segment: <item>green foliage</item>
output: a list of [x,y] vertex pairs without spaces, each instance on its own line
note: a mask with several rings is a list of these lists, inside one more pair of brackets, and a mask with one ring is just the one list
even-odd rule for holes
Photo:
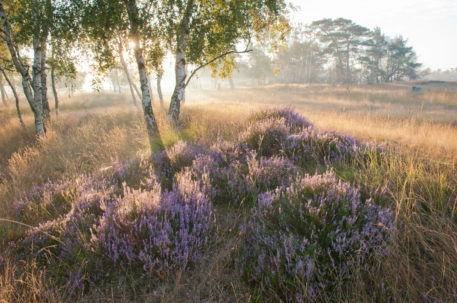
[[[212,0],[198,1],[193,1],[190,23],[188,27],[188,46],[185,51],[187,63],[198,66],[205,65],[215,58],[222,57],[210,64],[214,74],[223,77],[230,76],[235,67],[233,56],[220,56],[226,52],[236,50],[236,46],[241,42],[246,42],[249,46],[249,41],[254,38],[260,39],[269,35],[280,40],[285,38],[288,26],[284,16],[286,11],[285,2],[281,0],[267,1],[233,1],[229,2]],[[174,51],[177,47],[177,42],[186,31],[183,28],[183,20],[187,6],[192,1],[178,1],[170,0],[161,2],[158,15],[160,22],[166,24],[166,39],[168,47]]]

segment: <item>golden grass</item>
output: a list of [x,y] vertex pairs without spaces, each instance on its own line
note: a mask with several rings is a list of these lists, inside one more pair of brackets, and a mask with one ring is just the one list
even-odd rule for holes
[[[441,92],[431,91],[420,94],[414,94],[409,91],[410,87],[405,88],[385,89],[369,87],[355,87],[349,93],[343,88],[315,85],[275,86],[261,88],[244,88],[235,90],[209,91],[197,92],[193,95],[189,94],[190,104],[200,104],[204,101],[206,108],[217,108],[222,107],[242,109],[247,112],[267,106],[291,106],[310,120],[318,127],[322,129],[333,130],[352,135],[364,140],[388,141],[402,146],[404,151],[413,150],[419,150],[424,153],[424,157],[437,157],[445,162],[455,163],[457,159],[457,125],[451,123],[457,123],[457,92]],[[434,105],[438,101],[453,104],[448,106]]]

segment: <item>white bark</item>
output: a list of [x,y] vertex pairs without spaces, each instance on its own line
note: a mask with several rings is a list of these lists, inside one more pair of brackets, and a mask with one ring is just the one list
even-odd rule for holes
[[186,8],[181,25],[180,31],[177,36],[177,47],[176,52],[175,71],[175,75],[176,81],[175,88],[172,95],[168,115],[172,122],[177,125],[179,117],[181,103],[185,95],[186,81],[187,76],[186,71],[186,61],[185,52],[188,45],[188,41],[190,32],[190,25],[194,2],[194,0],[188,0]]
[[55,82],[55,72],[53,67],[51,67],[51,85],[52,87],[55,104],[55,112],[57,118],[59,111],[59,102],[58,95]]
[[41,64],[41,76],[42,94],[43,114],[44,119],[50,119],[50,114],[51,112],[48,99],[47,92],[47,83],[46,62],[46,41],[43,45],[42,57]]
[[35,32],[33,36],[33,43],[34,59],[32,71],[32,81],[34,96],[33,100],[34,100],[36,114],[35,115],[35,125],[36,129],[39,134],[45,134],[45,129],[43,116],[42,89],[42,65],[43,57],[41,41],[39,40],[40,32],[38,25],[38,13],[35,7],[34,9],[34,20]]
[[5,90],[3,84],[3,80],[1,74],[0,77],[0,88],[2,101],[5,107],[6,106],[8,105],[7,100],[7,98]]
[[163,75],[164,74],[160,73],[157,76],[156,83],[157,81],[157,90],[160,103],[160,104],[163,108],[164,105],[163,102],[163,95],[161,85],[161,83]]
[[142,107],[149,138],[151,149],[155,143],[158,133],[158,129],[154,114],[152,108],[152,99],[150,93],[148,82],[147,73],[143,55],[143,51],[140,45],[139,33],[138,26],[138,8],[136,4],[136,0],[125,0],[127,6],[129,18],[131,29],[131,35],[135,42],[134,53],[138,68],[140,78],[142,97]]
[[149,89],[147,75],[142,52],[142,49],[138,47],[135,51],[135,57],[137,62],[140,79],[142,95],[142,104],[144,116],[148,132],[148,135],[150,139],[150,142],[152,145],[154,137],[158,134],[158,129],[156,121],[153,113],[152,106],[152,100]]
[[175,88],[172,95],[168,114],[171,120],[174,124],[178,123],[179,116],[181,103],[184,97],[185,90],[186,72],[186,67],[185,69],[186,63],[185,54],[183,50],[182,46],[187,45],[187,36],[184,36],[180,41],[176,54],[175,72],[176,76],[176,81]]

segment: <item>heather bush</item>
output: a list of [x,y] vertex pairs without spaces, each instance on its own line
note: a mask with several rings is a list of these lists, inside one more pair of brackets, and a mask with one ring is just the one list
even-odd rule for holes
[[192,166],[177,176],[178,180],[184,176],[190,176],[194,181],[199,183],[202,189],[214,203],[221,204],[225,204],[238,205],[244,203],[251,191],[251,187],[246,177],[248,173],[248,167],[246,162],[236,160],[229,163],[222,162],[218,154],[213,155],[199,155],[194,161]]
[[92,245],[99,248],[103,256],[115,264],[121,264],[141,268],[145,271],[153,273],[162,278],[170,272],[176,269],[187,269],[194,265],[201,257],[204,249],[212,237],[214,225],[211,204],[209,200],[199,189],[198,185],[188,178],[182,178],[179,183],[174,185],[173,190],[162,192],[158,182],[151,191],[134,190],[126,188],[123,198],[118,201],[107,206],[100,220],[100,224],[94,229],[91,241]]
[[363,150],[362,145],[354,137],[342,135],[335,132],[321,132],[308,128],[303,130],[298,134],[290,135],[284,145],[284,154],[298,165],[302,167],[307,167],[318,164],[326,165],[330,165],[358,158]]
[[240,134],[239,141],[246,144],[248,148],[252,149],[258,152],[259,155],[268,157],[275,155],[280,155],[282,152],[286,141],[290,134],[290,130],[284,118],[277,119],[275,118],[270,118],[265,120],[255,121],[250,123],[245,131]]
[[289,107],[280,107],[278,108],[266,109],[252,115],[250,119],[252,121],[259,121],[271,119],[284,119],[286,124],[290,129],[292,133],[296,133],[301,131],[306,128],[313,127],[312,123]]
[[253,154],[248,160],[248,165],[249,173],[247,177],[250,187],[258,193],[264,192],[275,189],[279,187],[288,186],[295,177],[298,172],[296,166],[287,158],[276,156],[268,158],[262,157],[258,160],[256,159],[255,154]]
[[166,150],[168,158],[170,162],[170,165],[175,172],[179,172],[182,168],[191,166],[193,161],[197,156],[197,155],[201,154],[205,152],[205,148],[201,145],[189,143],[183,141],[179,141],[170,148],[167,152]]
[[89,177],[81,177],[74,180],[67,179],[53,182],[49,181],[41,185],[36,186],[29,192],[25,194],[22,199],[16,200],[13,204],[16,217],[22,222],[31,225],[36,225],[47,221],[56,219],[61,216],[67,214],[71,209],[73,201],[78,199],[85,191],[95,189],[101,189],[107,186],[106,180],[102,179],[97,179]]
[[54,274],[59,280],[63,280],[74,293],[84,291],[89,284],[100,279],[102,273],[101,271],[102,261],[97,255],[91,244],[92,234],[92,229],[98,225],[106,207],[113,203],[115,197],[109,189],[105,191],[91,189],[87,189],[78,197],[72,201],[71,209],[66,215],[53,220],[48,221],[29,231],[20,246],[27,255],[30,251],[37,262],[42,265],[51,266],[54,270]]
[[[223,204],[238,205],[248,202],[253,202],[258,194],[277,187],[287,185],[293,179],[297,172],[295,165],[292,162],[285,158],[277,156],[268,158],[264,157],[257,159],[257,155],[255,151],[250,151],[244,150],[240,154],[238,148],[231,149],[232,152],[224,152],[220,150],[214,150],[207,154],[200,154],[194,161],[191,167],[177,175],[178,180],[182,176],[190,176],[191,179],[200,184],[202,189],[214,203]],[[231,147],[237,146],[232,144]]]
[[204,249],[212,237],[214,227],[212,205],[197,183],[188,178],[182,177],[170,191],[162,191],[160,184],[148,176],[149,184],[146,189],[132,189],[125,185],[121,196],[115,186],[105,188],[85,186],[79,194],[68,200],[70,208],[66,214],[30,229],[18,247],[19,251],[34,258],[41,266],[52,267],[54,275],[74,293],[81,293],[94,283],[98,282],[107,270],[126,266],[140,273],[152,273],[162,278],[171,271],[178,269],[189,269],[201,258]]
[[242,229],[244,233],[244,241],[239,251],[239,260],[242,276],[247,282],[257,285],[264,295],[288,302],[301,302],[316,299],[320,295],[341,286],[350,279],[355,269],[367,272],[376,269],[375,256],[383,256],[387,254],[393,223],[393,211],[376,206],[371,200],[362,200],[358,190],[338,180],[331,172],[324,175],[306,176],[299,179],[288,188],[267,192],[259,197],[257,206],[246,224]]
[[247,147],[246,143],[227,141],[218,141],[209,148],[208,154],[219,164],[224,166],[228,166],[234,162],[247,163],[247,159],[252,151]]
[[351,136],[343,135],[336,132],[320,132],[315,134],[314,151],[317,158],[327,164],[341,162],[345,160],[356,158],[358,156],[361,146],[358,140]]

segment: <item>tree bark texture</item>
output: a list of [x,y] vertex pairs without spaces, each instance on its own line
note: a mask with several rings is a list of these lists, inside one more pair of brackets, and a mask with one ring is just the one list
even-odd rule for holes
[[176,125],[177,125],[179,117],[181,103],[184,98],[186,85],[186,62],[185,51],[188,45],[188,41],[190,32],[190,21],[194,4],[194,0],[188,0],[185,13],[184,14],[180,30],[178,34],[176,54],[175,69],[175,75],[176,81],[175,88],[172,95],[168,114],[171,121]]
[[5,90],[3,84],[3,80],[1,74],[0,77],[0,88],[2,101],[5,107],[6,106],[8,105],[7,100],[7,98]]
[[43,116],[46,120],[50,119],[51,110],[50,109],[49,102],[47,94],[47,83],[46,62],[46,42],[44,42],[42,46],[43,51],[42,51],[41,72],[42,97],[43,111]]
[[55,82],[55,71],[53,67],[51,67],[51,84],[54,98],[55,108],[56,117],[58,116],[59,110],[59,102],[58,95]]
[[139,24],[138,17],[138,8],[135,0],[124,0],[127,5],[128,12],[131,29],[131,35],[135,42],[134,53],[138,68],[138,71],[140,79],[142,96],[142,106],[149,139],[151,147],[152,149],[158,134],[158,128],[157,124],[152,108],[152,99],[150,94],[147,75],[146,68],[143,55],[143,51],[140,45],[139,32],[138,28]]
[[43,101],[42,82],[42,70],[43,54],[42,45],[40,37],[40,31],[38,19],[39,18],[37,9],[38,8],[34,7],[34,22],[35,30],[33,36],[33,44],[34,58],[32,70],[32,81],[34,96],[34,103],[36,107],[37,114],[35,116],[35,126],[39,134],[45,134],[44,117]]
[[165,106],[164,105],[163,95],[161,86],[162,76],[163,78],[163,73],[159,73],[157,76],[157,90],[160,103],[161,107]]

